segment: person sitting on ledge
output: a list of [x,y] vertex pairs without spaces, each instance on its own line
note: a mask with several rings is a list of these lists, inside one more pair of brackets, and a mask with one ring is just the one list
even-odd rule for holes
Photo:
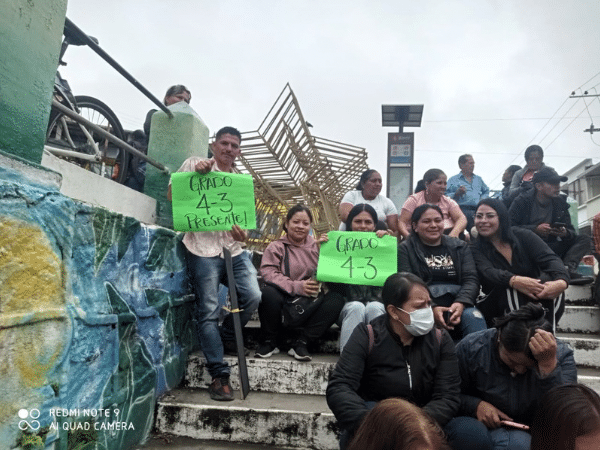
[[569,211],[570,206],[564,197],[560,196],[560,182],[567,182],[567,177],[559,176],[555,170],[549,167],[544,167],[534,174],[532,180],[533,188],[517,197],[512,203],[509,210],[511,225],[531,230],[541,237],[548,245],[562,260],[569,272],[571,284],[585,284],[593,282],[593,277],[585,277],[576,272],[581,258],[591,251],[591,238],[583,234],[577,234],[571,222]]
[[469,154],[462,154],[458,160],[458,164],[461,171],[459,174],[453,176],[448,180],[445,195],[453,199],[459,204],[460,208],[467,220],[466,228],[469,233],[473,226],[473,218],[477,204],[480,200],[489,196],[489,189],[483,180],[479,175],[474,174],[474,170],[475,164],[473,156]]
[[412,215],[412,234],[400,244],[398,251],[398,271],[414,273],[427,283],[433,304],[434,318],[438,327],[448,330],[453,339],[457,340],[470,333],[486,329],[486,323],[482,314],[474,305],[479,291],[479,282],[476,267],[468,244],[460,239],[443,235],[443,214],[437,205],[425,204],[416,208]]
[[447,178],[445,173],[439,169],[429,169],[424,174],[423,179],[425,186],[425,190],[411,195],[407,199],[402,207],[398,223],[398,231],[403,238],[407,238],[410,234],[411,226],[411,218],[414,211],[417,207],[426,203],[437,205],[442,212],[444,223],[444,233],[454,237],[460,237],[465,229],[467,224],[467,219],[456,202],[444,194],[447,186]]
[[477,306],[484,316],[489,327],[493,325],[493,320],[532,301],[541,302],[547,309],[546,318],[555,328],[564,311],[565,299],[564,291],[568,288],[568,273],[561,260],[538,235],[529,230],[517,227],[510,227],[509,214],[504,204],[500,199],[486,198],[479,203],[475,216],[475,224],[478,234],[471,247],[482,288],[485,295],[477,300]]
[[457,433],[472,436],[472,440],[462,443],[461,449],[466,450],[502,449],[529,450],[531,437],[528,431],[512,425],[507,421],[529,426],[539,406],[541,396],[555,386],[577,382],[577,372],[572,348],[567,344],[556,339],[552,332],[552,327],[544,318],[544,309],[540,304],[528,303],[520,309],[496,320],[494,328],[470,334],[461,340],[456,347],[461,379],[461,416],[454,418],[445,429],[450,444],[462,442]]
[[[264,282],[262,289],[262,300],[258,308],[261,327],[260,345],[254,354],[259,358],[268,358],[280,352],[277,340],[284,326],[287,332],[295,335],[288,353],[299,361],[308,361],[312,359],[307,346],[319,338],[335,323],[344,304],[344,298],[337,292],[330,290],[325,293],[325,286],[315,280],[319,251],[318,242],[309,234],[313,220],[312,214],[309,208],[300,203],[289,209],[283,225],[284,236],[270,243],[265,250],[261,260],[260,273]],[[299,317],[292,318],[287,312],[293,307],[292,302],[300,297],[314,297],[313,305]],[[321,242],[326,241],[327,235],[323,235]]]
[[381,194],[382,184],[382,177],[375,169],[367,169],[361,176],[355,190],[347,192],[342,199],[339,208],[339,214],[342,222],[339,228],[342,232],[346,230],[346,222],[350,211],[356,204],[368,204],[376,211],[379,225],[376,229],[389,229],[393,235],[397,235],[398,219],[398,213],[396,207],[392,201]]
[[[339,340],[340,352],[342,352],[355,327],[360,323],[368,324],[373,319],[385,313],[385,309],[381,297],[381,287],[376,286],[335,283],[335,287],[345,298],[346,302],[342,309],[337,323],[341,327]],[[386,230],[376,230],[377,214],[374,208],[367,204],[362,203],[354,206],[347,215],[345,227],[346,231],[375,232],[379,238],[390,233]]]
[[342,430],[340,438],[340,449],[344,450],[370,409],[379,401],[393,397],[407,399],[423,409],[442,428],[458,413],[460,380],[453,341],[446,331],[434,328],[434,321],[429,294],[426,284],[415,275],[408,273],[396,273],[387,278],[382,290],[382,297],[386,312],[367,324],[359,322],[350,337],[330,377],[326,392],[327,403],[334,414]]

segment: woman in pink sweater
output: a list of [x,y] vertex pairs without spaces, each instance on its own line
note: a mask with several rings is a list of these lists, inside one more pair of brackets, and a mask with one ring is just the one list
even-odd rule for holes
[[284,305],[299,296],[317,297],[318,306],[299,321],[293,324],[295,335],[289,355],[301,361],[308,361],[312,359],[306,347],[309,343],[318,339],[337,319],[344,304],[344,299],[339,293],[330,291],[326,294],[323,293],[321,284],[314,279],[317,266],[319,253],[318,244],[309,233],[313,219],[311,211],[304,205],[298,204],[288,211],[283,227],[286,234],[279,239],[269,244],[262,257],[260,272],[265,284],[262,290],[262,300],[259,306],[259,316],[261,324],[261,342],[255,354],[263,359],[280,352],[277,346],[277,339],[282,326],[282,316]]

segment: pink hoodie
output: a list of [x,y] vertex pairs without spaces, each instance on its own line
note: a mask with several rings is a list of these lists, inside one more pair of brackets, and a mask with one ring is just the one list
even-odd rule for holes
[[[313,237],[309,235],[306,239],[305,243],[300,245],[293,243],[285,236],[269,244],[265,250],[261,262],[260,273],[266,282],[276,285],[291,295],[307,295],[304,291],[303,287],[304,281],[312,276],[316,273],[319,252],[317,244]],[[284,246],[288,246],[288,257],[290,273],[289,277],[284,275],[285,269],[283,258],[285,253]]]

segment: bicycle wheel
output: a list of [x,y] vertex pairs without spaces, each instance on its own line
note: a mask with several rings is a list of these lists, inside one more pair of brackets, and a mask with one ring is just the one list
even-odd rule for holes
[[[52,109],[46,140],[46,144],[61,149],[74,151],[86,155],[96,156],[94,160],[85,159],[69,156],[64,158],[92,172],[120,183],[124,182],[127,176],[128,163],[129,159],[127,152],[111,142],[90,127],[86,127],[61,113]],[[81,116],[124,141],[124,133],[119,120],[109,107],[99,100],[88,96],[76,96],[75,99]]]

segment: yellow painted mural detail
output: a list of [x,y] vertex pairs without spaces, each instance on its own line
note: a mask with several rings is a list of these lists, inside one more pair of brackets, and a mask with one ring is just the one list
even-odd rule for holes
[[63,276],[62,263],[52,248],[44,232],[37,226],[21,221],[6,217],[0,217],[0,311],[2,315],[37,311],[39,312],[65,304],[65,298],[62,285]]
[[46,376],[57,364],[70,337],[71,327],[66,308],[66,299],[63,288],[63,264],[52,248],[44,231],[37,226],[0,215],[0,343],[0,374],[12,374],[3,380],[10,380],[0,387],[0,410],[7,411],[11,419],[18,410],[31,402],[37,402],[35,390],[50,383]]

